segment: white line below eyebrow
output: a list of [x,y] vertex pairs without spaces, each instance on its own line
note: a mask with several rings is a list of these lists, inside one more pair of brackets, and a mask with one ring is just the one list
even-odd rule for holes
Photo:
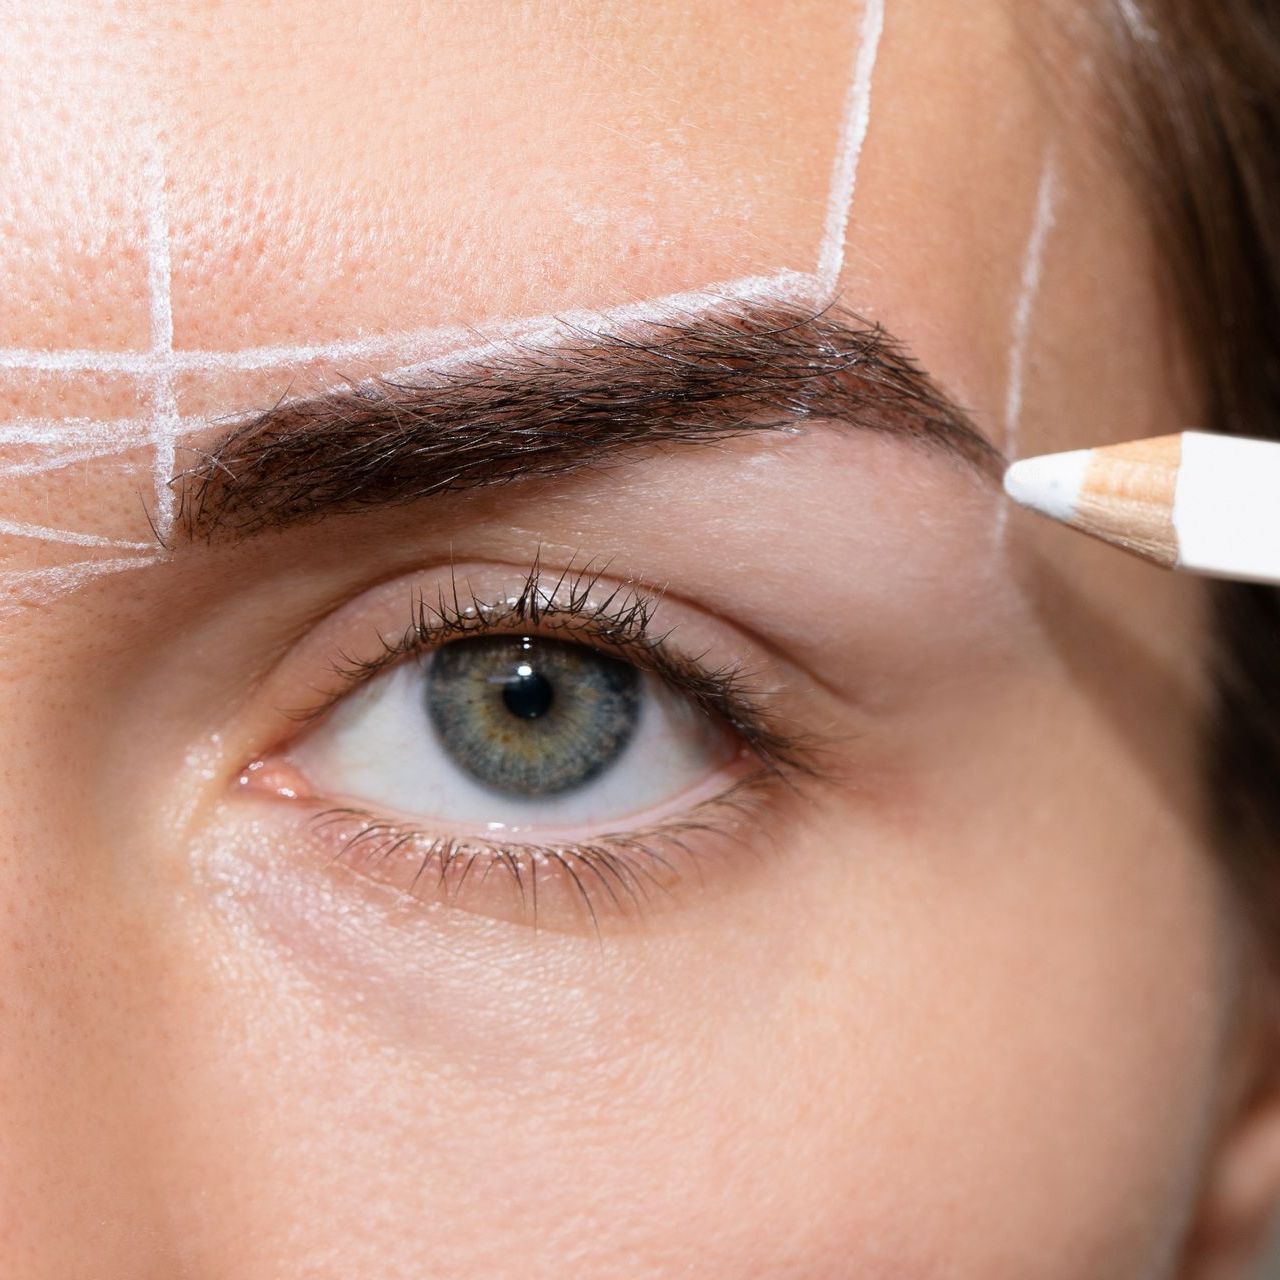
[[5,596],[0,599],[0,619],[15,612],[26,602],[33,600],[43,601],[75,590],[94,577],[147,567],[163,562],[163,556],[153,554],[95,560],[75,561],[64,564],[6,572],[1,579],[5,589]]
[[0,519],[0,536],[35,538],[46,541],[84,547],[123,550],[155,551],[155,543],[116,539],[99,535],[42,526],[37,524]]

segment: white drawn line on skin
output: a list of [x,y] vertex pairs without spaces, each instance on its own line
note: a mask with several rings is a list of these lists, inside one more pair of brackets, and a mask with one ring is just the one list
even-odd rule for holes
[[4,572],[0,572],[0,616],[18,612],[24,605],[41,604],[74,591],[96,577],[152,566],[163,562],[163,557],[153,554],[148,555],[71,562],[66,564]]
[[103,462],[119,455],[116,450],[106,450],[100,448],[89,450],[69,450],[50,454],[44,457],[19,463],[8,464],[0,468],[0,478],[10,480],[29,476],[44,475],[83,463]]
[[824,235],[819,254],[816,274],[828,296],[834,296],[844,262],[846,237],[854,199],[861,153],[869,127],[872,85],[884,24],[885,0],[865,0],[853,70],[847,95],[829,193]]
[[48,527],[32,523],[0,519],[0,536],[40,539],[44,541],[85,547],[121,550],[155,551],[154,543],[116,539],[94,534]]
[[1137,0],[1116,0],[1116,6],[1133,39],[1143,43],[1152,44],[1158,42],[1158,34]]
[[[128,468],[133,469],[132,463],[124,461],[124,451],[116,445],[91,448],[51,451],[43,456],[0,466],[0,479],[8,480],[37,475],[45,475],[83,464],[115,465],[119,469]],[[143,443],[150,445],[152,441],[148,440]]]
[[[412,334],[362,340],[364,353],[413,350],[415,363],[381,371],[375,376],[404,379],[491,356],[506,347],[534,344],[549,349],[573,340],[581,328],[618,332],[629,322],[661,324],[664,319],[710,310],[721,302],[787,300],[818,307],[822,302],[821,286],[814,275],[783,268],[777,273],[709,284],[705,287],[595,311],[582,309],[500,322],[486,332],[478,327],[442,326]],[[155,416],[148,418],[125,418],[112,420],[70,419],[62,427],[56,419],[36,419],[0,424],[0,447],[40,446],[50,449],[47,457],[0,465],[0,477],[37,474],[101,457],[110,457],[156,441]],[[174,414],[164,423],[163,444],[175,453],[179,440],[218,429],[227,430],[253,416],[253,412],[218,419]],[[301,348],[276,348],[276,354],[295,355]],[[439,350],[427,356],[422,349],[433,340]],[[349,355],[356,351],[356,343],[346,343],[341,350]],[[310,359],[322,348],[305,348]],[[317,395],[334,388],[332,384],[318,388]],[[169,479],[175,462],[168,460]],[[275,362],[263,360],[263,368]]]
[[[194,372],[218,373],[262,370],[327,361],[372,359],[400,353],[417,355],[418,349],[474,341],[481,328],[454,324],[395,334],[378,334],[324,344],[266,346],[233,351],[173,349],[164,356],[163,366],[175,373]],[[816,275],[784,268],[770,275],[745,277],[595,311],[583,309],[496,322],[493,333],[507,338],[522,328],[549,325],[559,317],[570,319],[602,318],[617,320],[653,317],[660,320],[660,310],[704,309],[718,301],[784,299],[817,302],[821,289]],[[157,377],[161,363],[154,352],[97,352],[90,350],[40,351],[24,349],[0,350],[0,369],[64,372],[126,373],[142,377]]]
[[464,331],[470,345],[456,346],[379,376],[389,379],[401,379],[442,371],[494,354],[503,347],[551,349],[575,340],[583,329],[595,333],[620,333],[627,324],[641,323],[660,326],[664,321],[712,310],[721,302],[763,302],[783,300],[814,306],[822,305],[821,285],[816,276],[784,268],[773,275],[748,277],[600,310],[578,309],[544,315],[494,326],[488,334],[478,328]]
[[6,449],[21,449],[24,455],[18,461],[0,460],[0,480],[47,473],[83,463],[121,457],[129,450],[154,445],[153,418],[108,420],[77,419],[57,420],[21,420],[0,425],[0,455]]
[[1004,417],[1004,449],[1012,461],[1017,455],[1023,402],[1027,353],[1034,311],[1042,280],[1046,244],[1055,221],[1056,171],[1054,155],[1051,148],[1044,159],[1037,189],[1033,222],[1024,253],[1018,299],[1012,316]]
[[154,491],[156,506],[155,526],[159,542],[166,543],[172,530],[176,498],[170,486],[175,460],[175,437],[180,428],[174,383],[172,292],[172,277],[166,179],[162,149],[158,136],[152,136],[146,172],[147,178],[146,201],[148,288],[152,356],[155,362],[152,390],[153,399]]
[[[1016,460],[1019,446],[1028,350],[1035,308],[1042,282],[1046,246],[1055,222],[1057,179],[1054,149],[1051,145],[1046,151],[1037,188],[1033,221],[1024,252],[1017,299],[1011,319],[1004,416],[1004,451],[1009,461]],[[996,540],[1004,539],[1011,504],[1001,498],[996,509]]]
[[[259,349],[248,353],[198,353],[202,361],[215,361],[218,369],[287,365],[302,350],[310,360],[339,351],[342,355],[386,353],[388,347],[421,348],[430,340],[445,347],[438,355],[380,376],[400,377],[452,367],[522,342],[552,347],[575,339],[578,329],[619,330],[628,322],[661,324],[664,320],[710,310],[721,302],[789,300],[804,305],[822,305],[822,286],[815,275],[784,268],[771,275],[745,277],[599,310],[579,309],[496,324],[487,335],[477,327],[443,326],[413,334],[391,335],[324,347],[290,348]],[[108,420],[74,419],[65,421],[73,440],[85,442],[84,459],[116,455],[129,448],[155,442],[155,417]],[[81,573],[62,572],[67,566],[27,571],[30,583],[46,582],[55,594],[72,591],[97,574],[164,561],[164,556],[88,563]],[[119,541],[70,531],[9,523],[13,536],[40,537],[69,544],[155,552],[154,544]],[[54,432],[58,420],[34,419],[0,425],[0,446],[58,445]],[[174,414],[167,424],[165,442],[176,451],[176,439],[221,427],[224,431],[251,414],[218,420]],[[68,451],[59,458],[0,466],[0,474],[27,474],[80,460]],[[157,377],[157,356],[152,353],[137,353],[139,370]],[[163,361],[168,371],[180,365],[181,350]],[[0,573],[0,586],[14,580],[14,572]],[[253,356],[252,366],[240,362],[238,354]],[[161,312],[159,337],[164,344],[164,318]]]
[[46,350],[23,348],[0,349],[0,369],[51,372],[82,373],[121,373],[142,376],[154,372],[154,358],[150,353],[132,350],[118,352],[90,349],[56,349]]
[[114,419],[71,418],[40,418],[18,419],[0,424],[0,447],[22,446],[27,447],[54,446],[58,447],[89,446],[99,443],[106,445],[127,440],[126,448],[146,444],[150,438],[152,419],[137,417]]

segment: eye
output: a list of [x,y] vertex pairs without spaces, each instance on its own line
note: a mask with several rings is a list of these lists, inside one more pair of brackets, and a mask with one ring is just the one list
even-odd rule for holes
[[406,601],[404,583],[385,583],[316,629],[281,675],[281,689],[316,688],[317,678],[340,681],[297,725],[296,709],[288,739],[243,769],[238,790],[249,802],[286,801],[259,818],[296,814],[291,841],[320,859],[416,897],[503,918],[567,928],[599,928],[605,914],[631,914],[684,885],[706,887],[709,864],[749,863],[744,853],[765,840],[764,808],[795,799],[793,782],[816,775],[812,743],[786,728],[772,710],[788,690],[769,669],[770,656],[728,624],[687,603],[569,569],[549,577],[536,565],[511,586],[510,570],[489,565],[419,580]]
[[323,722],[294,745],[286,755],[313,793],[457,830],[530,832],[541,838],[583,833],[594,835],[658,815],[738,759],[743,745],[732,732],[652,673],[584,644],[546,636],[518,634],[461,638],[390,668],[342,700]]

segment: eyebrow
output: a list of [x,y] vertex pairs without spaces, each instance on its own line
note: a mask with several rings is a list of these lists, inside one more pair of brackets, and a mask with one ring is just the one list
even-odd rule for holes
[[958,458],[987,479],[999,478],[1002,454],[884,328],[835,307],[817,311],[782,302],[727,301],[712,310],[597,328],[563,321],[551,340],[509,340],[422,365],[405,374],[351,381],[312,396],[291,397],[241,419],[171,482],[178,495],[179,526],[190,539],[242,538],[262,531],[538,477],[558,477],[656,448],[712,443],[760,431],[787,431],[820,419],[905,439]]

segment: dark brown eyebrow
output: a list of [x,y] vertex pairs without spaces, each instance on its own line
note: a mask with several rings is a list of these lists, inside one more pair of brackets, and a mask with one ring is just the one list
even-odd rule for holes
[[1000,453],[885,329],[834,307],[818,312],[784,303],[725,302],[713,311],[594,329],[567,321],[551,343],[514,340],[415,370],[412,377],[357,380],[315,396],[288,399],[242,420],[173,480],[179,495],[180,526],[190,538],[240,537],[267,529],[530,478],[562,475],[648,448],[713,442],[755,431],[787,429],[817,418],[893,435],[946,451],[992,479],[1001,473]]

